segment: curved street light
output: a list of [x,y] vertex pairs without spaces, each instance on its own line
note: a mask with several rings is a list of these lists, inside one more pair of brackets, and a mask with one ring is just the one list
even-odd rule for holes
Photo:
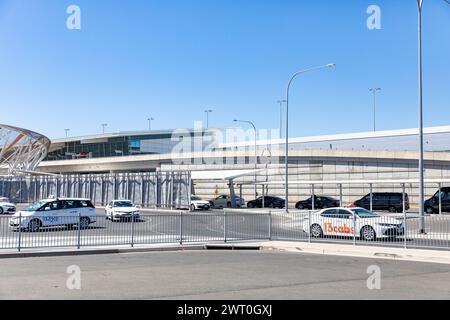
[[288,145],[289,141],[288,142],[289,136],[289,93],[291,85],[294,79],[298,76],[302,74],[315,71],[326,68],[332,68],[336,66],[336,64],[327,64],[325,65],[311,68],[300,71],[294,74],[290,79],[287,86],[286,93],[286,113],[285,136],[285,211],[289,213],[289,197],[288,193],[289,191],[288,183],[289,178],[288,173],[289,175],[288,169],[289,171],[288,164],[288,155],[289,149]]

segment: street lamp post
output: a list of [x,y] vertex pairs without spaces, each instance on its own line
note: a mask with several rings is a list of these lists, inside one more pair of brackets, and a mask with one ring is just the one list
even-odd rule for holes
[[213,110],[207,110],[203,111],[206,113],[207,120],[206,125],[207,130],[209,127],[209,113],[213,112]]
[[286,113],[285,136],[285,211],[289,213],[289,187],[288,185],[289,181],[288,155],[289,149],[288,145],[289,141],[288,142],[289,136],[289,93],[291,85],[294,79],[298,76],[304,73],[310,72],[325,68],[331,68],[337,66],[334,64],[327,64],[327,65],[306,69],[298,72],[293,75],[290,79],[287,86],[286,93]]
[[152,118],[154,117],[151,117],[147,119],[149,123],[149,131],[151,131],[151,122],[156,119]]
[[254,148],[255,166],[255,174],[254,176],[255,184],[254,186],[255,200],[257,196],[257,187],[256,182],[257,177],[256,172],[258,160],[257,155],[257,131],[256,127],[252,121],[244,120],[239,120],[235,119],[234,122],[238,122],[250,124],[253,128],[254,130]]
[[68,138],[68,132],[71,130],[69,129],[64,129],[65,131],[65,137]]
[[423,0],[417,0],[418,8],[418,77],[419,95],[418,99],[419,111],[419,181],[419,214],[420,218],[419,233],[425,233],[424,208],[424,181],[423,144],[423,101],[422,72],[422,8]]
[[379,88],[374,87],[369,89],[373,94],[373,130],[375,133],[376,129],[376,93],[377,91],[381,91],[381,88]]
[[282,137],[282,127],[283,111],[283,103],[286,103],[286,100],[278,100],[277,103],[279,104],[280,108],[280,123],[279,127],[280,133],[280,140]]
[[105,127],[108,125],[105,123],[100,125],[103,127],[102,128],[102,132],[104,135],[105,131]]

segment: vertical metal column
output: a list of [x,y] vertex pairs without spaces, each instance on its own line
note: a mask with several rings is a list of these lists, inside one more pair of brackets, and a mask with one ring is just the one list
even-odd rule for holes
[[403,225],[404,231],[403,229],[404,236],[403,234],[404,240],[404,247],[406,250],[407,246],[407,231],[406,226],[407,222],[406,211],[406,205],[405,188],[405,184],[402,184],[403,200],[403,218],[404,222]]
[[227,213],[224,209],[223,225],[223,233],[224,241],[226,244],[227,240]]
[[374,185],[370,184],[370,211],[373,211],[373,186]]
[[269,239],[271,242],[272,238],[272,213],[273,212],[269,211]]
[[22,222],[22,212],[19,212],[19,223],[18,227],[19,231],[18,238],[18,250],[20,253],[21,249],[21,238]]
[[262,208],[265,208],[265,193],[264,190],[265,192],[264,187],[263,185],[262,192]]
[[179,242],[181,246],[183,243],[183,214],[184,213],[180,212],[179,217],[179,234],[180,238]]
[[131,228],[131,247],[134,247],[134,224],[136,217],[134,214],[132,214],[131,219],[132,219]]
[[312,223],[311,218],[311,211],[308,211],[308,223],[309,227],[308,234],[308,241],[310,244],[311,240],[311,227]]
[[312,196],[311,194],[312,204],[312,210],[315,210],[315,187],[313,183],[311,186]]
[[81,213],[79,210],[78,215],[78,224],[77,241],[77,249],[80,249],[81,245]]
[[443,184],[439,183],[439,194],[438,192],[439,198],[439,215],[442,215],[442,198],[441,193],[442,185]]
[[343,205],[343,199],[342,188],[342,184],[339,184],[340,196],[340,207],[344,206]]

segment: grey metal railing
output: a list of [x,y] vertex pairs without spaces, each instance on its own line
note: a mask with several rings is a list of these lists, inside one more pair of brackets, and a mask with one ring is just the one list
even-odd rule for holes
[[144,214],[115,221],[109,220],[105,215],[38,217],[0,215],[0,249],[15,249],[19,251],[32,248],[67,247],[78,248],[115,245],[132,246],[150,244],[179,244],[240,241],[247,240],[281,240],[330,243],[339,243],[351,245],[382,245],[407,248],[421,248],[450,249],[450,216],[440,215],[426,216],[426,234],[419,233],[419,217],[413,214],[384,214],[377,217],[355,217],[351,216],[327,217],[312,211],[292,211],[288,214],[277,210],[255,212],[233,210],[221,212],[204,212],[170,211],[166,213]]

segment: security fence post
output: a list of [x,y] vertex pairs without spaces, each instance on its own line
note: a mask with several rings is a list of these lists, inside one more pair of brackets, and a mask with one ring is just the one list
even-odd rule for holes
[[136,216],[133,213],[131,217],[132,220],[131,225],[131,247],[134,247],[134,224]]
[[407,231],[406,226],[407,222],[406,217],[406,205],[405,188],[405,184],[402,185],[403,193],[403,197],[402,201],[403,205],[403,221],[404,219],[403,228],[404,246],[405,250],[407,247]]
[[308,233],[308,241],[310,244],[311,240],[311,229],[312,223],[311,219],[312,217],[310,209],[308,212],[308,224],[307,224],[309,228]]
[[21,238],[22,222],[22,214],[23,213],[19,212],[19,217],[18,232],[19,232],[18,237],[18,250],[20,253],[21,249]]
[[77,249],[80,249],[81,243],[80,245],[81,241],[81,212],[79,212],[78,215],[78,224],[77,241]]
[[356,214],[354,213],[352,217],[353,221],[353,245],[357,246],[356,245]]
[[269,209],[269,239],[271,242],[272,238],[272,213]]
[[227,215],[226,210],[224,210],[223,223],[223,233],[224,241],[226,244],[227,240]]
[[181,246],[183,243],[183,239],[182,241],[183,235],[183,224],[182,222],[183,218],[183,214],[184,213],[180,212],[179,219],[180,220],[179,223],[179,234],[180,238],[179,242]]

